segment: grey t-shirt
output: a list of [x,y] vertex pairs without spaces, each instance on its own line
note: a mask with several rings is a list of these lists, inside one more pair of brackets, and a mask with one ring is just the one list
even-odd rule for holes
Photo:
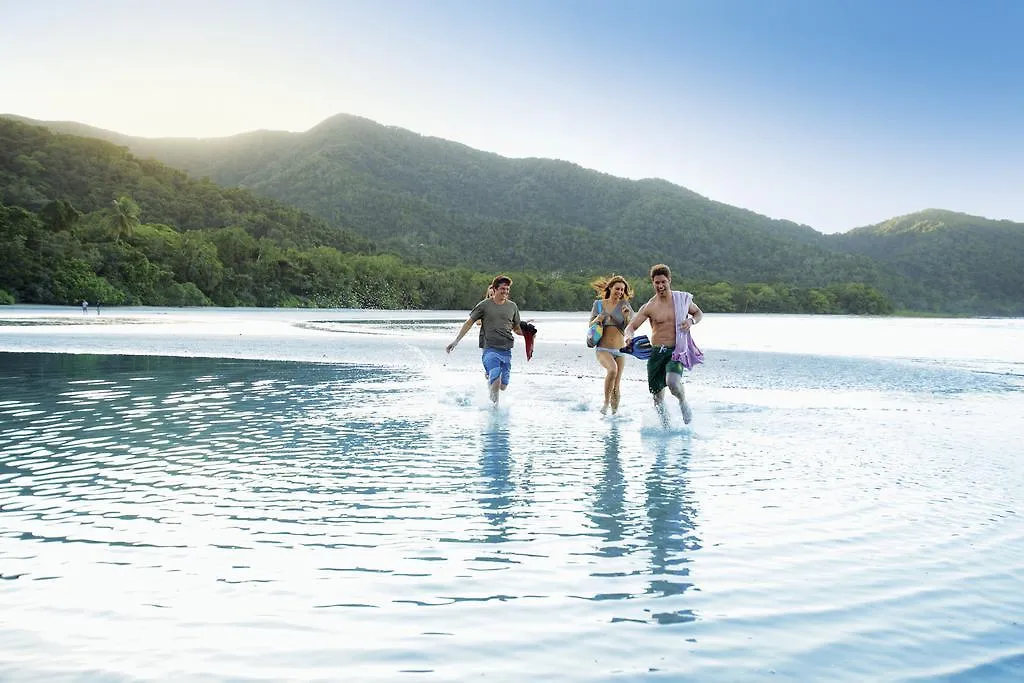
[[520,314],[517,305],[509,299],[503,304],[497,304],[491,299],[484,299],[477,304],[471,312],[469,317],[474,320],[483,320],[480,338],[481,348],[492,348],[506,350],[513,348],[514,340],[513,328],[520,324]]

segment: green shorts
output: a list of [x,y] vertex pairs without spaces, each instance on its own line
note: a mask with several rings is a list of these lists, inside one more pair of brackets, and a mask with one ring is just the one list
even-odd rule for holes
[[662,346],[653,348],[647,363],[647,369],[649,390],[653,394],[659,393],[667,386],[666,377],[667,373],[683,374],[684,368],[682,362],[670,360],[675,347],[666,347]]

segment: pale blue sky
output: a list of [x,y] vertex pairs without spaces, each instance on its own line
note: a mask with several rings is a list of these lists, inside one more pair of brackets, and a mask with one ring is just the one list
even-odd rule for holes
[[0,111],[47,120],[73,120],[128,134],[150,136],[222,136],[257,129],[305,130],[335,113],[351,113],[509,156],[554,157],[623,177],[663,177],[714,199],[833,233],[929,207],[1024,221],[1024,1],[944,2],[940,0],[621,0],[539,0],[217,1],[0,1]]

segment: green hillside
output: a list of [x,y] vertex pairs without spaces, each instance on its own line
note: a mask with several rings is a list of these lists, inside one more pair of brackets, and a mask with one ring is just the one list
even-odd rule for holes
[[87,213],[109,207],[113,197],[129,195],[145,209],[143,217],[148,222],[171,225],[183,231],[237,225],[257,238],[270,237],[285,245],[309,246],[315,244],[326,244],[348,250],[367,250],[371,243],[364,238],[275,200],[237,189],[221,187],[208,180],[195,180],[183,172],[153,160],[137,158],[126,149],[100,140],[65,134],[55,134],[43,128],[0,117],[0,202],[36,211],[56,199],[70,201],[77,210]]
[[891,219],[877,225],[856,229],[842,235],[828,236],[828,240],[837,248],[871,257],[920,284],[929,291],[942,296],[941,301],[931,297],[908,301],[907,305],[915,309],[942,311],[965,314],[1024,315],[1024,224],[1004,220],[1000,221],[943,210],[928,210]]
[[[299,207],[335,225],[343,225],[415,261],[491,270],[502,269],[574,273],[613,271],[641,274],[654,262],[665,261],[693,279],[738,282],[785,282],[801,286],[820,286],[845,282],[864,282],[893,291],[910,285],[867,258],[830,251],[813,229],[716,202],[662,180],[628,180],[588,170],[567,162],[539,159],[511,159],[355,117],[340,114],[304,133],[257,131],[219,140],[128,138],[129,149],[221,184],[240,186]],[[125,137],[110,133],[121,144]]]
[[[438,305],[463,307],[476,303],[489,277],[468,271],[427,270],[410,266],[391,256],[374,254],[375,246],[366,239],[330,225],[299,210],[237,188],[223,188],[152,160],[139,160],[126,149],[101,140],[54,133],[10,119],[0,118],[0,302],[67,304],[83,299],[111,304],[301,306],[418,307],[426,296]],[[585,286],[580,282],[572,294],[585,296]]]
[[[426,267],[533,273],[550,278],[579,278],[612,271],[640,277],[653,262],[665,261],[690,284],[723,282],[738,288],[754,282],[806,289],[860,283],[884,292],[899,308],[925,312],[988,315],[1024,315],[1024,289],[1018,267],[1024,247],[1022,225],[932,209],[840,235],[823,235],[809,227],[774,219],[714,201],[662,180],[628,180],[592,171],[564,161],[508,158],[352,116],[338,115],[303,133],[260,131],[219,139],[138,139],[73,123],[47,123],[50,129],[102,137],[124,147],[117,153],[141,167],[156,159],[206,181],[189,180],[208,192],[191,191],[195,202],[166,202],[146,183],[136,183],[124,191],[146,208],[147,219],[188,230],[202,224],[231,222],[220,209],[234,195],[218,186],[240,187],[249,201],[267,203],[255,214],[267,217],[252,233],[299,246],[323,243],[344,250],[375,248],[397,254],[407,263]],[[24,185],[24,169],[11,165],[0,201],[37,208],[48,195],[78,194],[74,204],[88,211],[109,201],[110,189],[103,181],[84,194],[63,186],[55,174],[71,179],[91,176],[95,170],[87,165],[66,170],[62,159],[38,158],[47,190],[35,196]],[[750,310],[738,297],[730,296],[737,310]],[[185,175],[156,164],[161,173]],[[85,152],[98,141],[79,143]]]
[[[238,188],[225,189],[206,179],[196,180],[155,160],[140,160],[126,149],[104,141],[54,132],[14,120],[0,118],[0,303],[22,302],[67,304],[82,299],[110,304],[304,306],[467,309],[478,301],[493,274],[461,267],[425,266],[381,252],[372,243],[293,208]],[[891,313],[893,304],[875,290],[862,284],[837,282],[824,287],[800,287],[790,283],[733,283],[682,279],[677,282],[693,291],[707,311],[858,313]],[[510,270],[516,281],[515,298],[526,310],[573,310],[589,308],[593,294],[586,274]],[[649,285],[638,278],[638,301],[650,296]],[[565,239],[552,241],[552,249],[566,249]]]

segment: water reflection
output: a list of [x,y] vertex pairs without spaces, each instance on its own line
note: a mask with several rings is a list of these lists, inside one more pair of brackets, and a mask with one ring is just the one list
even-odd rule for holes
[[[920,679],[942,670],[957,679],[1019,680],[1020,598],[1021,477],[1014,478],[1022,395],[985,380],[988,394],[944,394],[959,378],[912,370],[876,388],[871,372],[880,362],[851,363],[837,381],[817,359],[722,359],[702,368],[706,403],[692,450],[685,434],[643,428],[647,407],[604,420],[579,401],[593,389],[593,376],[573,377],[579,344],[553,362],[539,355],[519,378],[507,411],[494,418],[479,388],[479,367],[467,356],[442,371],[429,355],[412,354],[412,334],[376,350],[382,368],[182,358],[0,354],[0,647],[9,663],[0,665],[2,680],[130,679],[141,671],[154,680],[337,679],[339,661],[352,681],[392,681],[403,671],[434,671],[433,679],[562,680],[740,680],[778,675],[797,680]],[[855,671],[836,673],[836,656],[862,664]],[[828,401],[826,390],[865,387]],[[892,625],[935,625],[894,632]],[[644,394],[642,377],[629,390]]]
[[316,524],[339,518],[337,504],[343,505],[342,521],[359,521],[358,507],[373,507],[387,487],[388,472],[365,476],[381,453],[410,454],[406,459],[395,458],[394,477],[403,492],[423,469],[420,455],[423,420],[380,408],[393,399],[396,374],[377,368],[198,358],[40,354],[0,354],[0,377],[10,389],[0,403],[0,506],[8,539],[104,544],[114,547],[193,547],[199,538],[183,532],[201,522],[211,537],[219,524],[233,542],[211,539],[215,546],[248,547],[253,542],[282,544],[281,525]]
[[595,488],[594,512],[591,516],[592,521],[603,533],[605,543],[598,550],[599,556],[614,557],[628,553],[635,545],[628,546],[623,543],[628,524],[625,503],[626,483],[620,460],[620,435],[618,425],[614,423],[604,438],[600,475]]
[[494,543],[507,541],[510,529],[511,508],[515,486],[513,481],[509,430],[508,425],[499,418],[492,418],[482,436],[481,444],[480,469],[483,477],[484,485],[479,501],[485,516],[493,531],[483,540]]
[[[649,527],[651,579],[646,594],[663,597],[680,596],[694,585],[688,580],[690,555],[702,546],[694,531],[695,510],[691,493],[687,490],[686,468],[690,453],[688,440],[684,445],[672,447],[665,442],[658,443],[653,464],[645,481],[646,507]],[[668,624],[692,621],[696,618],[690,609],[652,612],[652,618],[661,624]]]
[[[624,467],[623,443],[633,434],[621,434],[619,424],[612,424],[603,438],[599,475],[594,485],[590,521],[599,532],[600,544],[591,554],[602,559],[591,576],[611,581],[610,586],[630,586],[632,590],[617,589],[599,593],[586,599],[599,601],[616,600],[636,611],[618,611],[611,621],[668,624],[681,623],[696,620],[693,611],[685,606],[684,595],[692,586],[687,565],[701,545],[695,530],[696,511],[689,485],[687,467],[690,454],[690,441],[669,434],[642,440],[642,446],[651,451],[641,460],[635,450],[629,451]],[[644,583],[635,585],[641,577]]]
[[[689,586],[685,565],[696,544],[686,476],[687,447],[670,440],[638,444],[638,434],[614,422],[597,438],[583,422],[572,428],[539,412],[487,412],[480,426],[470,427],[447,421],[466,412],[460,404],[445,408],[407,376],[379,368],[196,358],[14,354],[0,358],[0,373],[13,389],[0,402],[0,556],[5,556],[4,579],[72,586],[76,576],[118,567],[152,576],[153,595],[145,595],[145,604],[181,610],[182,578],[199,574],[226,586],[273,585],[266,594],[344,611],[391,605],[436,606],[477,602],[540,601],[585,596],[610,622],[677,623],[694,618],[681,599]],[[328,588],[310,589],[295,576],[321,577]],[[566,443],[594,445],[595,451],[566,449]],[[588,562],[565,561],[565,553]]]

